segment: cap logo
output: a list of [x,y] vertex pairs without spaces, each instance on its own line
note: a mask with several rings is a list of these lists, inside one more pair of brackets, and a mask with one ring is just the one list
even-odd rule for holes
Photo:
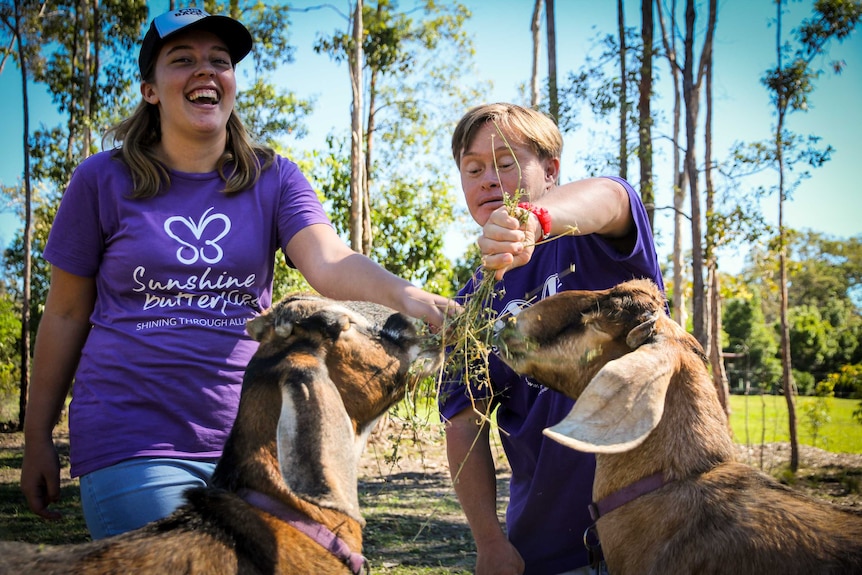
[[196,7],[188,7],[164,13],[154,18],[142,42],[138,58],[139,68],[142,78],[146,77],[152,69],[162,43],[169,37],[185,29],[201,30],[213,34],[226,44],[231,56],[231,62],[233,67],[250,52],[253,40],[249,32],[242,23],[227,16],[211,15],[204,10]]
[[185,8],[162,14],[154,19],[154,24],[159,34],[160,38],[164,38],[170,34],[201,19],[210,16],[207,12],[201,9],[192,7],[193,8]]

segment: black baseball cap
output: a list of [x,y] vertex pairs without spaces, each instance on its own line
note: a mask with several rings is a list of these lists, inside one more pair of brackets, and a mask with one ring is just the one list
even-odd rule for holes
[[203,30],[213,33],[227,45],[234,66],[248,54],[252,47],[252,38],[245,26],[238,21],[225,16],[211,15],[200,8],[190,7],[164,13],[154,18],[143,40],[139,55],[139,68],[142,78],[146,77],[155,60],[162,45],[168,38],[181,31],[194,30]]

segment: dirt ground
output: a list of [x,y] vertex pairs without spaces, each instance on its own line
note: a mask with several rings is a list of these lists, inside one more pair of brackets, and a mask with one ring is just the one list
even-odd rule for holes
[[[440,424],[430,423],[419,425],[390,420],[376,430],[368,444],[359,472],[359,490],[360,502],[366,520],[364,552],[376,573],[391,575],[438,574],[471,574],[475,563],[473,541],[452,489]],[[793,477],[783,472],[790,458],[788,443],[763,445],[739,446],[739,459],[776,476],[798,489],[862,513],[862,454],[837,454],[806,446],[800,446],[800,471]],[[42,530],[35,516],[28,519],[18,487],[22,447],[22,433],[0,433],[0,496],[2,539],[32,540],[36,542],[75,542],[87,536],[78,505],[73,502],[62,540],[50,532],[37,535],[35,530]],[[498,473],[499,511],[502,519],[507,500],[508,468],[500,446],[494,445]],[[57,438],[63,464],[64,498],[73,499],[77,496],[76,482],[68,479],[68,438],[61,435]]]
[[[472,538],[452,489],[441,430],[433,425],[417,433],[401,422],[390,421],[374,433],[365,454],[360,471],[360,502],[367,520],[366,541],[369,557],[380,557],[374,572],[389,573],[471,573],[475,560]],[[862,513],[862,454],[838,454],[804,445],[800,446],[800,468],[795,477],[783,472],[790,460],[789,443],[738,446],[738,459],[775,476],[797,489]],[[498,444],[494,449],[498,475],[499,512],[502,519],[507,501],[508,468],[501,448]],[[406,567],[432,570],[401,571]]]
[[[475,565],[475,550],[470,532],[452,487],[440,424],[426,422],[418,426],[398,420],[384,420],[372,435],[363,457],[359,472],[359,488],[360,504],[367,522],[364,534],[365,553],[371,562],[374,573],[394,574],[421,573],[472,573]],[[493,448],[497,468],[498,510],[502,519],[508,500],[508,467],[500,445]]]

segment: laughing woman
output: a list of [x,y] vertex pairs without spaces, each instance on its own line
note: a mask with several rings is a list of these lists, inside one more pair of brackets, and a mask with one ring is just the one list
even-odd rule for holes
[[335,233],[312,187],[294,163],[251,141],[234,110],[236,94],[235,66],[252,50],[252,38],[241,22],[192,7],[161,14],[153,20],[139,51],[142,103],[109,134],[121,146],[92,156],[78,167],[61,202],[43,257],[52,264],[51,287],[36,340],[30,400],[25,422],[25,450],[21,485],[31,510],[46,518],[58,517],[49,506],[59,498],[59,463],[52,434],[73,379],[75,383],[70,411],[71,474],[80,478],[82,504],[88,527],[94,539],[121,533],[167,515],[180,504],[183,490],[207,482],[235,417],[243,372],[257,345],[244,333],[245,321],[270,307],[275,257],[278,248],[318,292],[332,298],[374,301],[439,326],[448,300],[422,291],[350,249]]

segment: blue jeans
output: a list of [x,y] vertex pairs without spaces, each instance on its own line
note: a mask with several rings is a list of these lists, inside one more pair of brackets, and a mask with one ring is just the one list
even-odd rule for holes
[[150,522],[167,516],[184,503],[183,492],[192,487],[206,486],[215,468],[215,460],[188,460],[164,458],[144,458],[130,459],[85,475],[80,478],[81,502],[87,526],[93,539],[99,539],[136,529]]

